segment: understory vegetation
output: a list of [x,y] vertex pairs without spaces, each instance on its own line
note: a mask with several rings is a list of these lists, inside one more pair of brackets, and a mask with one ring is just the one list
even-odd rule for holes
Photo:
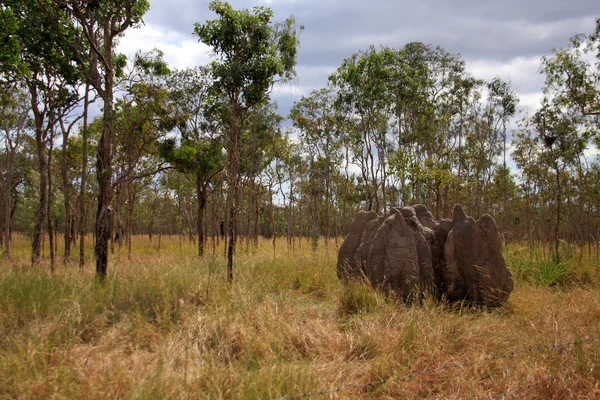
[[[332,393],[333,398],[488,398],[508,391],[520,398],[598,398],[600,394],[600,342],[584,340],[600,337],[600,274],[597,248],[567,248],[561,260],[553,259],[554,250],[537,244],[513,243],[504,252],[515,279],[515,289],[506,305],[495,310],[440,303],[429,297],[420,305],[406,306],[386,298],[381,292],[359,282],[344,287],[335,276],[336,245],[333,239],[327,249],[322,239],[315,248],[309,239],[295,240],[293,250],[284,239],[259,241],[258,248],[239,246],[238,278],[227,284],[222,242],[199,260],[194,244],[178,236],[162,236],[159,250],[157,238],[135,236],[131,262],[125,250],[116,250],[110,261],[114,266],[103,284],[94,277],[91,251],[82,274],[75,264],[58,267],[53,275],[48,268],[31,267],[26,237],[15,235],[13,262],[0,261],[0,398],[46,399],[51,398],[123,398],[127,399],[210,398],[268,399],[394,378],[392,382]],[[443,367],[442,371],[401,379],[406,374]],[[539,346],[548,346],[493,360],[487,358]],[[42,266],[48,262],[46,247]]]

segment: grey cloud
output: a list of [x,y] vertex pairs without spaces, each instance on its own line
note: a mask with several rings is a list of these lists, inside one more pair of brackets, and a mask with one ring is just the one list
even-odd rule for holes
[[[600,7],[597,0],[514,0],[496,1],[474,0],[424,0],[420,1],[370,0],[301,0],[291,1],[231,0],[233,8],[251,8],[255,5],[267,5],[273,9],[276,19],[282,19],[293,13],[305,29],[302,33],[298,59],[298,80],[296,84],[302,91],[325,86],[329,73],[350,55],[372,44],[377,46],[383,44],[399,49],[412,40],[440,46],[451,53],[460,53],[468,65],[473,62],[480,68],[490,65],[490,71],[479,71],[484,75],[490,75],[497,70],[508,72],[516,87],[523,93],[531,94],[539,91],[544,82],[535,65],[521,65],[514,60],[530,60],[549,53],[551,49],[565,46],[572,35],[593,30],[595,17],[600,16]],[[151,0],[151,9],[145,19],[147,24],[178,32],[191,38],[194,23],[216,17],[208,9],[208,0]],[[279,101],[282,114],[286,113],[298,94],[279,93],[273,97]],[[515,64],[518,69],[501,67]]]
[[[439,0],[411,1],[377,0],[367,2],[362,0],[340,1],[336,0],[324,1],[305,0],[290,2],[276,1],[263,3],[272,7],[277,18],[283,18],[292,13],[306,29],[302,36],[302,62],[317,64],[324,62],[338,64],[346,57],[369,44],[384,44],[399,48],[409,41],[419,41],[444,47],[448,51],[462,54],[467,58],[484,56],[497,59],[504,59],[548,52],[551,48],[566,44],[566,40],[573,34],[593,29],[593,19],[600,11],[596,1],[581,0],[573,2],[559,1],[524,1],[520,0],[488,1],[461,0],[452,2]],[[190,36],[194,23],[215,17],[207,8],[208,1],[179,0],[173,1],[153,0],[150,11],[146,17],[148,23],[160,25]],[[249,1],[232,1],[232,6],[250,8],[256,3]]]

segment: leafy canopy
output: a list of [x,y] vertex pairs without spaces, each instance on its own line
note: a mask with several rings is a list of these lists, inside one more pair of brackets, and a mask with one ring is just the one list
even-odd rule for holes
[[292,15],[282,23],[273,25],[271,21],[273,14],[271,9],[263,6],[255,7],[250,11],[246,9],[234,10],[229,3],[217,0],[210,3],[209,8],[220,17],[202,24],[196,22],[194,33],[204,43],[213,48],[215,59],[211,65],[213,72],[213,89],[216,95],[224,95],[246,109],[265,101],[276,76],[285,81],[295,77],[295,69],[298,40],[295,27],[295,20]]

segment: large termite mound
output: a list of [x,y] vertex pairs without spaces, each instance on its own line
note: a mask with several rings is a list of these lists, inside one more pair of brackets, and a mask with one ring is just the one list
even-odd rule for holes
[[374,212],[359,212],[352,223],[348,234],[339,251],[337,268],[338,278],[345,280],[363,277],[368,279],[373,285],[400,296],[407,302],[418,300],[429,290],[451,301],[464,301],[491,306],[500,305],[507,299],[513,288],[512,278],[502,254],[500,235],[492,217],[486,214],[477,221],[467,216],[460,205],[455,206],[453,220],[445,219],[436,221],[424,205],[415,205],[414,207],[392,208],[391,213],[380,217]]

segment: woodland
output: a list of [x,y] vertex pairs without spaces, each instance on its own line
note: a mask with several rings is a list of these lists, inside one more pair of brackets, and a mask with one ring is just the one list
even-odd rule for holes
[[[462,56],[430,43],[410,42],[399,48],[373,45],[348,56],[329,77],[326,86],[301,97],[284,116],[271,98],[274,86],[296,82],[295,66],[304,26],[292,16],[279,20],[268,6],[237,10],[220,0],[210,2],[210,19],[190,27],[195,39],[211,48],[211,63],[183,69],[170,68],[159,49],[127,57],[116,50],[120,37],[141,25],[150,4],[147,0],[1,0],[0,9],[0,281],[0,392],[1,398],[265,398],[372,381],[517,348],[600,336],[600,161],[600,22],[542,58],[538,71],[545,77],[542,102],[534,113],[527,115],[511,82],[499,77],[486,82],[471,75]],[[497,310],[458,308],[426,299],[419,307],[398,304],[364,282],[342,285],[335,276],[335,257],[354,217],[360,209],[385,214],[392,208],[423,203],[436,220],[450,216],[457,203],[474,219],[490,213],[502,234],[506,261],[516,283],[510,302]],[[580,343],[560,357],[554,354],[483,365],[457,380],[448,375],[363,388],[339,397],[390,398],[483,398],[529,384],[531,398],[600,397],[600,346],[585,347]],[[139,368],[139,377],[127,372]]]
[[[330,238],[344,235],[355,213],[360,209],[384,212],[391,206],[425,204],[437,218],[449,215],[454,204],[463,204],[474,218],[490,212],[510,240],[596,242],[600,234],[600,168],[594,153],[585,151],[600,140],[598,129],[599,102],[597,58],[600,54],[599,33],[573,36],[570,47],[550,52],[542,61],[539,72],[547,76],[543,102],[534,116],[519,113],[519,95],[509,82],[497,78],[487,83],[468,74],[461,56],[438,47],[415,42],[398,49],[372,46],[347,57],[330,77],[327,86],[299,99],[286,117],[279,114],[269,95],[273,85],[293,79],[300,28],[292,17],[278,24],[271,23],[272,11],[263,7],[245,15],[218,1],[212,8],[223,18],[194,28],[198,40],[215,48],[212,64],[171,71],[158,50],[136,54],[132,61],[114,51],[119,36],[140,24],[148,3],[137,1],[97,8],[93,2],[6,2],[3,7],[2,120],[1,240],[6,258],[10,258],[10,233],[18,231],[32,238],[32,263],[39,263],[42,236],[47,234],[51,263],[70,261],[79,243],[80,264],[84,253],[83,235],[94,233],[98,275],[106,274],[107,253],[121,246],[131,247],[131,235],[182,235],[197,244],[200,257],[207,244],[225,238],[234,245],[239,238],[255,245],[258,237],[286,237],[290,247],[297,237]],[[225,30],[237,17],[246,35],[242,39]],[[88,122],[87,112],[92,102],[99,103],[103,114]],[[62,234],[64,246],[56,248],[57,236]],[[512,156],[516,169],[506,163]]]

